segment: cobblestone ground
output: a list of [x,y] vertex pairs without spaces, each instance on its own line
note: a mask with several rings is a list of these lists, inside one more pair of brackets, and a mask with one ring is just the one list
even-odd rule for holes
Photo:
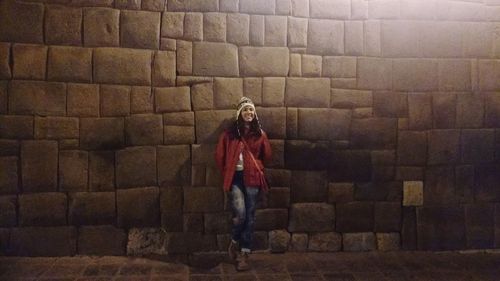
[[232,264],[224,262],[212,267],[192,267],[179,263],[171,263],[142,258],[120,257],[86,257],[32,258],[0,257],[0,280],[77,280],[81,281],[114,280],[124,280],[133,281],[151,280],[182,281],[186,280],[199,281],[236,280],[240,281],[255,280],[267,281],[298,280],[407,280],[500,280],[500,252],[462,253],[451,252],[441,253],[411,252],[371,253],[340,253],[274,254],[260,253],[251,255],[252,270],[242,273],[236,272]]

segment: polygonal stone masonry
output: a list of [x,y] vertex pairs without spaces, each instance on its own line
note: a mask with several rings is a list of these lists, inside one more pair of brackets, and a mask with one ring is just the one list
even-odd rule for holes
[[47,7],[44,24],[46,38],[45,40],[47,44],[56,45],[81,45],[82,35],[81,37],[82,13],[82,9],[80,8],[51,5]]
[[59,178],[58,182],[59,186],[59,190],[64,191],[88,191],[88,153],[85,151],[77,150],[69,151],[60,151],[59,156]]
[[117,225],[123,227],[134,227],[153,226],[158,224],[159,220],[159,188],[155,187],[144,187],[140,188],[136,188],[121,190],[117,190],[116,194],[117,214]]
[[144,186],[155,186],[157,183],[156,161],[157,155],[156,147],[146,146],[139,146],[137,147],[128,147],[122,150],[116,151],[115,157],[116,161],[116,186],[119,188],[124,188]]
[[404,181],[403,186],[403,206],[421,206],[423,203],[423,182],[421,181]]
[[[7,42],[34,43],[44,43],[44,5],[41,3],[23,3],[11,1],[3,1],[0,6],[0,41]],[[24,20],[26,19],[31,19],[28,21]]]
[[376,239],[374,233],[370,232],[362,232],[360,233],[343,233],[342,238],[343,250],[345,251],[352,252],[371,251],[376,249]]
[[12,48],[13,62],[14,62],[13,69],[13,77],[17,79],[41,80],[45,79],[46,71],[47,53],[48,47],[44,46],[27,44],[14,44]]
[[76,192],[69,195],[68,212],[68,223],[74,225],[91,225],[114,224],[116,217],[116,194],[113,192]]
[[67,208],[67,198],[66,194],[57,192],[50,192],[46,193],[21,194],[19,198],[19,226],[52,226],[67,225],[67,220],[66,216]]
[[[93,54],[93,61],[94,65],[93,72],[93,76],[94,82],[101,83],[135,85],[151,85],[151,70],[152,52],[150,51],[133,49],[119,48],[95,48]],[[129,71],[129,69],[134,69],[134,71]]]
[[142,11],[121,11],[120,16],[120,41],[122,47],[141,49],[159,49],[160,22],[160,13],[156,12]]
[[119,24],[120,14],[119,10],[112,9],[108,8],[94,7],[92,8],[85,8],[83,11],[83,37],[84,45],[88,47],[118,47],[119,43]]
[[36,114],[44,116],[64,116],[66,113],[66,86],[64,83],[54,82],[32,81],[14,80],[9,83],[9,114],[28,115]]

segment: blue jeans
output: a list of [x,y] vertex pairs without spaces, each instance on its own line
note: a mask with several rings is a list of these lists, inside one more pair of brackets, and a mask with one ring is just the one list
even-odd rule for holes
[[254,231],[255,219],[255,211],[259,192],[259,188],[247,187],[244,186],[243,175],[243,171],[237,171],[234,175],[230,195],[231,205],[233,213],[232,238],[235,241],[240,243],[241,250],[245,252],[250,252],[252,245],[252,236]]

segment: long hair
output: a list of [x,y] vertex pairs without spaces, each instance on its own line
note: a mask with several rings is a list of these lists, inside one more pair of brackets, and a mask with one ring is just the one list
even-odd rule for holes
[[250,122],[250,126],[249,130],[246,135],[245,132],[245,123],[242,118],[240,114],[237,120],[232,124],[230,130],[232,134],[233,135],[237,138],[240,139],[245,136],[254,136],[259,137],[263,134],[262,133],[261,127],[257,117],[256,117]]

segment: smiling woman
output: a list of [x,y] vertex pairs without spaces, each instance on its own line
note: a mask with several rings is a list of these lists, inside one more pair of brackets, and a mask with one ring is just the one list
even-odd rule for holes
[[[237,262],[236,269],[242,271],[250,268],[247,261],[252,245],[252,238],[255,222],[255,211],[259,193],[268,191],[268,187],[263,174],[263,161],[271,158],[271,147],[266,134],[260,126],[254,104],[251,99],[244,97],[238,103],[235,122],[221,134],[216,150],[215,158],[223,177],[223,190],[229,193],[233,215],[233,222],[231,240],[228,251],[229,257]],[[237,253],[240,246],[241,252]]]

